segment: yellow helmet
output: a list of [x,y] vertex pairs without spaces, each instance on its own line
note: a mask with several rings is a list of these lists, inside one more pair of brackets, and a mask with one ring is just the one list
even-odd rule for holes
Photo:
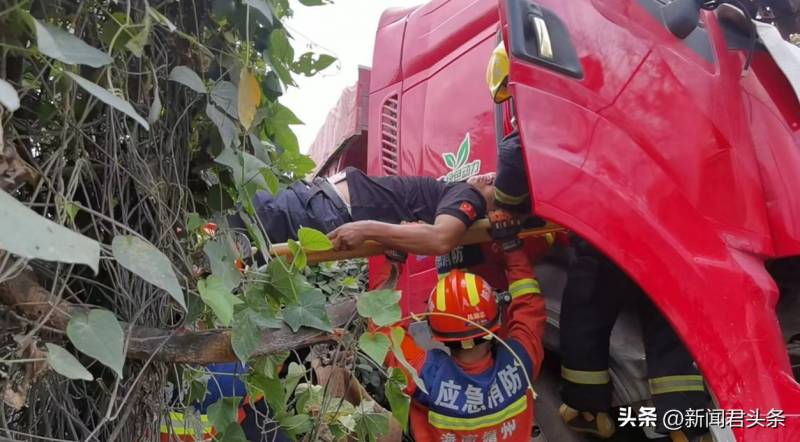
[[486,80],[495,103],[501,103],[510,98],[507,86],[509,71],[509,60],[502,40],[493,51],[486,72]]

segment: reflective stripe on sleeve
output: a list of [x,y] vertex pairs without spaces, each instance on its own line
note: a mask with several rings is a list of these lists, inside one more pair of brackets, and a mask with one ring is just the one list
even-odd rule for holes
[[650,392],[654,395],[681,392],[697,391],[701,392],[705,391],[704,381],[702,375],[677,375],[673,376],[668,376],[653,378],[649,380]]
[[610,381],[610,375],[608,370],[590,371],[576,370],[567,368],[563,366],[561,368],[561,376],[563,379],[576,384],[595,385],[599,385],[608,384]]
[[519,196],[514,196],[507,194],[503,192],[499,189],[495,187],[495,199],[501,203],[514,205],[522,203],[528,197],[528,193],[523,194]]
[[509,291],[511,295],[512,299],[522,295],[529,294],[537,294],[541,293],[539,284],[537,280],[533,278],[525,278],[512,282],[509,286]]

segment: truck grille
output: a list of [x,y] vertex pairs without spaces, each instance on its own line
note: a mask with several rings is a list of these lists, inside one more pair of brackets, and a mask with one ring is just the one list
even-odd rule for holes
[[399,171],[399,98],[397,94],[391,94],[384,102],[382,106],[381,117],[381,168],[385,175],[398,175]]

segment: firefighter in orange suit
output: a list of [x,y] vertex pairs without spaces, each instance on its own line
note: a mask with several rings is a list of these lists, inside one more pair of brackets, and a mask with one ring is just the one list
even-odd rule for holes
[[[496,300],[496,293],[482,277],[459,270],[453,270],[439,280],[430,297],[428,322],[433,338],[447,345],[451,354],[439,349],[421,351],[409,337],[403,344],[404,354],[426,387],[424,391],[411,381],[407,390],[411,396],[410,431],[416,441],[511,441],[530,442],[534,417],[534,397],[532,382],[539,370],[543,356],[542,339],[546,315],[544,301],[540,293],[539,286],[521,243],[516,237],[519,226],[516,221],[501,214],[493,214],[494,230],[503,249],[511,302],[503,316]],[[500,334],[505,344],[498,342],[489,332]]]

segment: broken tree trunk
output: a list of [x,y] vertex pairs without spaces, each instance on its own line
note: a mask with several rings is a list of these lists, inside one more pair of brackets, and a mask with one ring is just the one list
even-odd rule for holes
[[[123,328],[130,334],[127,351],[128,358],[143,360],[150,359],[175,363],[188,363],[202,365],[221,362],[230,362],[238,360],[231,347],[231,330],[194,331],[170,330],[123,324]],[[74,313],[88,311],[88,307],[76,305],[65,301],[57,302],[50,292],[40,285],[30,272],[24,272],[0,285],[0,303],[7,305],[19,315],[35,322],[43,320],[51,310],[45,325],[60,330],[65,330],[70,318]],[[343,336],[341,332],[328,333],[313,329],[304,328],[295,333],[285,326],[279,329],[263,331],[259,345],[252,355],[256,356],[311,346],[319,343],[337,341]],[[345,326],[354,316],[356,311],[355,299],[350,298],[328,306],[327,312],[333,328]]]

